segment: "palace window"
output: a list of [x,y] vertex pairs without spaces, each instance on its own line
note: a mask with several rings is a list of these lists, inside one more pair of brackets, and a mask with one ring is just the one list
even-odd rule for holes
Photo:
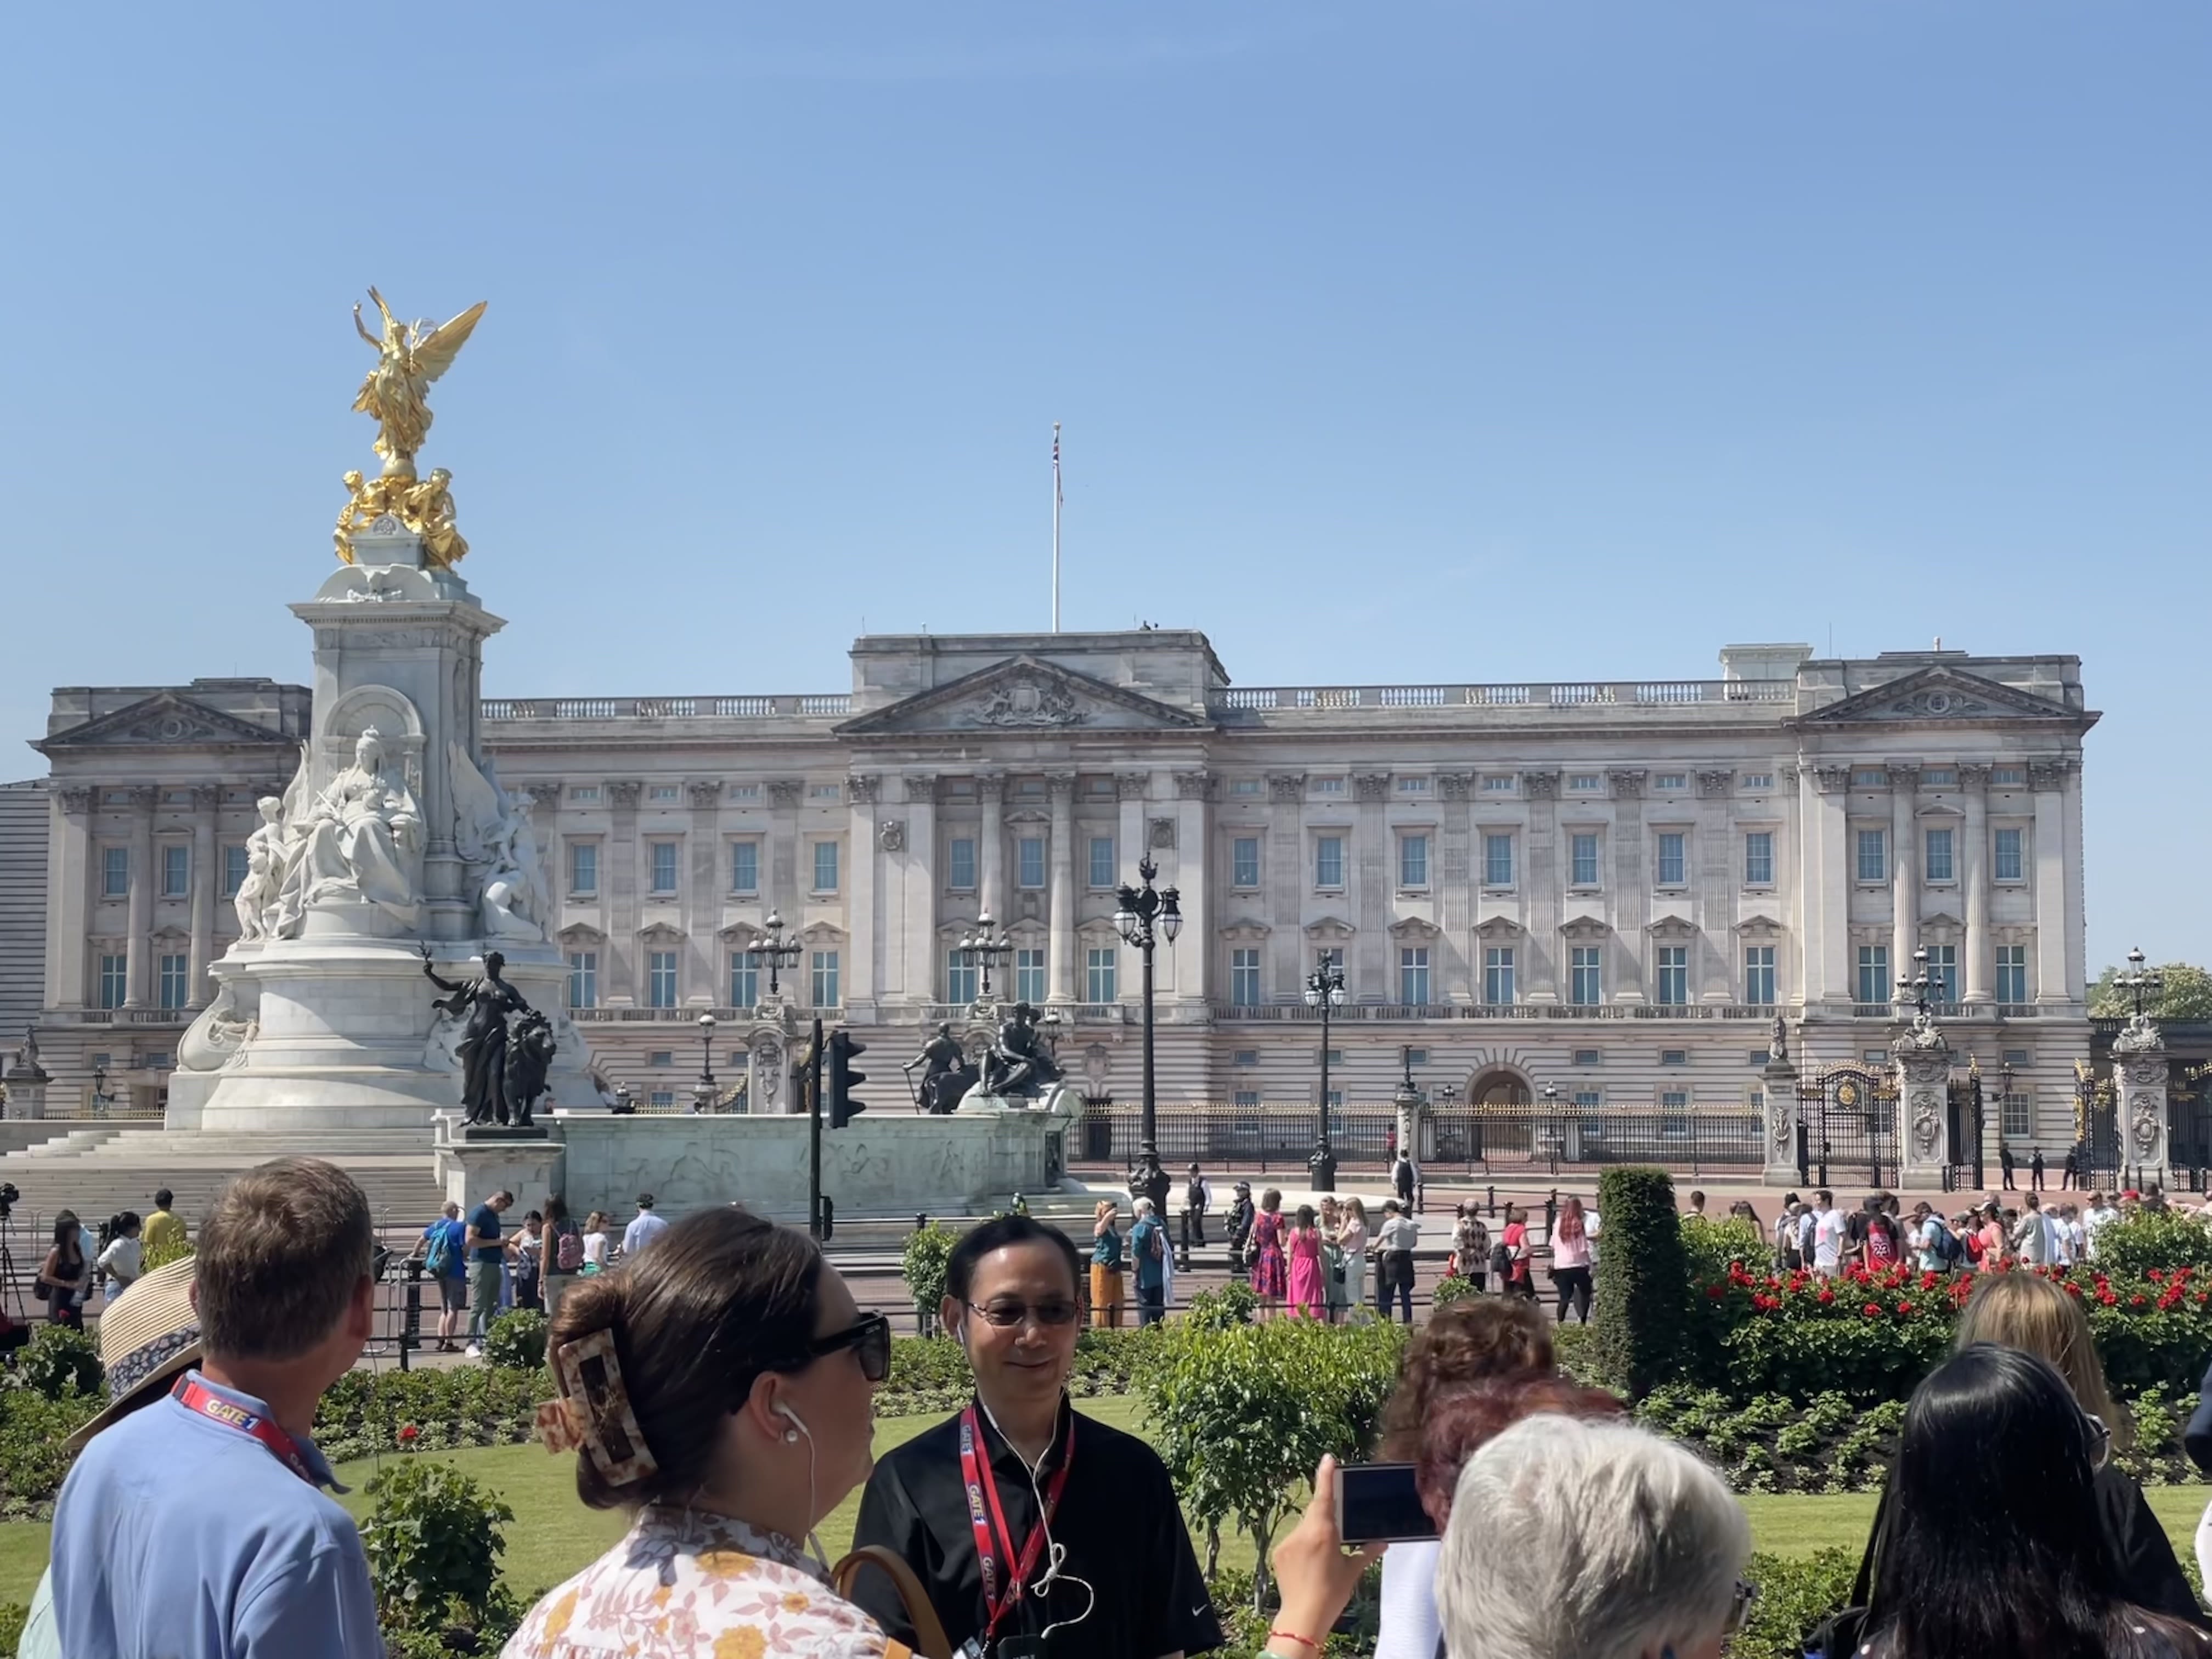
[[[835,894],[839,889],[840,843],[835,841],[818,841],[812,843],[813,879],[811,891],[819,894]],[[829,1003],[817,1002],[817,1006],[836,1006],[834,1002]]]
[[1595,887],[1600,883],[1599,837],[1595,832],[1577,832],[1571,836],[1571,884],[1578,887]]
[[173,1011],[185,1009],[190,999],[189,956],[182,953],[162,954],[158,960],[158,981],[159,1006],[164,1010]]
[[1257,947],[1233,947],[1231,952],[1231,1002],[1236,1006],[1257,1006],[1261,1001],[1261,951]]
[[1256,837],[1238,837],[1232,841],[1231,886],[1239,889],[1256,889],[1260,884],[1260,840]]
[[128,896],[130,886],[130,865],[129,850],[126,847],[112,846],[102,848],[103,864],[102,893],[104,896],[120,897]]
[[1656,884],[1662,888],[1680,887],[1686,884],[1686,833],[1678,831],[1663,831],[1657,837]]
[[811,968],[812,1006],[817,1008],[834,1008],[841,1005],[840,980],[840,953],[836,949],[814,951],[811,954]]
[[957,1005],[971,1004],[979,998],[978,969],[968,953],[957,948],[948,951],[946,974],[946,998],[948,1002]]
[[1023,890],[1041,890],[1046,886],[1046,844],[1043,837],[1025,836],[1017,839],[1017,885]]
[[1954,879],[1954,832],[1950,827],[1928,829],[1925,833],[1925,880],[1933,883],[1947,883]]
[[1513,885],[1513,837],[1508,833],[1486,833],[1483,837],[1484,858],[1484,884],[1489,887],[1505,888]]
[[1255,1049],[1241,1049],[1233,1052],[1232,1065],[1240,1067],[1256,1067],[1258,1064],[1258,1051]]
[[1661,945],[1656,952],[1657,969],[1656,984],[1658,1003],[1666,1006],[1684,1006],[1687,1004],[1687,961],[1688,949],[1686,945]]
[[2017,882],[2024,880],[2023,831],[2018,827],[2000,827],[1994,831],[1994,879],[2000,882]]
[[1928,955],[1927,973],[1933,982],[1929,993],[1931,1000],[1944,1005],[1953,1005],[1958,1001],[1957,945],[1946,944],[1926,945]]
[[1484,949],[1484,1000],[1486,1005],[1498,1006],[1512,1005],[1516,1000],[1514,951],[1509,946],[1490,946]]
[[1744,1002],[1753,1006],[1771,1006],[1776,1003],[1776,986],[1775,947],[1771,945],[1753,945],[1745,947]]
[[1014,991],[1016,1000],[1042,1006],[1046,1000],[1047,990],[1046,951],[1041,948],[1022,948],[1016,951],[1014,960]]
[[673,803],[678,800],[681,790],[678,785],[652,785],[647,791],[648,801],[654,803]]
[[1570,774],[1566,781],[1566,787],[1571,792],[1595,793],[1601,791],[1605,786],[1602,774],[1581,773]]
[[1996,952],[1996,1000],[2002,1004],[2023,1005],[2030,1001],[2027,974],[2027,947],[2023,945],[1997,945]]
[[1880,829],[1861,829],[1856,834],[1856,875],[1858,881],[1864,883],[1877,883],[1887,879],[1886,831]]
[[976,843],[973,837],[956,836],[949,840],[947,888],[955,891],[973,891],[977,885],[976,869]]
[[757,957],[750,951],[731,951],[729,959],[730,1004],[733,1008],[747,1009],[757,1006],[760,1001],[759,971]]
[[598,885],[598,844],[594,842],[569,842],[570,890],[581,896],[596,894]]
[[1885,945],[1859,945],[1856,954],[1857,985],[1856,1000],[1862,1006],[1889,1005],[1893,999],[1893,987],[1889,974],[1888,950]]
[[1601,1002],[1601,946],[1577,945],[1571,948],[1570,1001],[1573,1006],[1595,1006]]
[[1236,796],[1255,796],[1261,793],[1262,781],[1255,778],[1241,778],[1231,781],[1231,793]]
[[1595,1067],[1602,1065],[1602,1051],[1595,1048],[1579,1048],[1573,1051],[1571,1063],[1577,1067]]
[[1929,769],[1924,771],[1921,780],[1923,787],[1931,788],[1949,788],[1957,787],[1958,775],[1955,769]]
[[1426,1006],[1430,1000],[1430,975],[1429,952],[1427,947],[1408,946],[1400,950],[1401,988],[1401,1003],[1411,1006]]
[[739,894],[756,894],[759,890],[759,842],[752,840],[741,840],[730,842],[731,890]]
[[1662,773],[1656,775],[1653,780],[1654,789],[1664,791],[1678,791],[1686,787],[1687,775],[1680,773]]
[[650,844],[650,892],[658,895],[672,895],[677,891],[678,884],[678,844],[673,842],[654,842]]
[[117,1009],[124,1004],[127,993],[127,954],[102,954],[99,958],[99,1006],[103,1009]]
[[1660,1098],[1662,1115],[1661,1133],[1671,1138],[1686,1137],[1690,1133],[1689,1105],[1690,1098],[1688,1091],[1663,1091]]
[[675,1008],[678,1005],[678,952],[672,951],[653,951],[648,953],[648,1006],[654,1008]]
[[1400,864],[1399,884],[1401,888],[1416,889],[1425,888],[1429,882],[1429,838],[1424,834],[1407,834],[1401,836],[1399,846]]
[[1747,886],[1765,887],[1772,885],[1774,881],[1774,836],[1771,831],[1749,831],[1745,837],[1744,882]]
[[1316,886],[1323,889],[1341,889],[1344,884],[1344,843],[1341,836],[1327,836],[1317,837],[1316,842]]
[[598,786],[575,786],[568,790],[568,799],[574,804],[589,804],[598,802],[600,797],[600,791]]
[[1774,786],[1774,775],[1770,772],[1747,773],[1741,774],[1738,780],[1739,787],[1747,792],[1759,792],[1771,791]]
[[2018,767],[1996,767],[1992,769],[1990,781],[1992,785],[2002,787],[2019,787],[2025,783],[2025,769]]
[[2000,1122],[2002,1132],[2007,1139],[2015,1140],[2027,1138],[2033,1133],[2033,1103],[2030,1091],[2016,1088],[2014,1092],[2000,1095]]
[[1089,947],[1086,953],[1085,1001],[1094,1004],[1113,1003],[1117,998],[1117,950],[1113,946]]
[[191,879],[191,850],[188,845],[181,843],[167,843],[162,846],[162,893],[165,897],[184,897],[189,896]]
[[1887,786],[1890,779],[1885,769],[1855,769],[1850,775],[1850,782],[1853,787],[1876,787]]
[[229,845],[223,848],[224,870],[222,893],[225,897],[234,896],[242,888],[249,872],[249,860],[246,848],[242,845]]
[[597,952],[591,951],[568,952],[568,1006],[572,1009],[591,1009],[599,1006]]
[[657,1089],[650,1091],[648,1098],[648,1109],[659,1111],[672,1110],[675,1105],[675,1094],[672,1090]]
[[1111,889],[1117,885],[1114,838],[1109,836],[1092,836],[1088,841],[1088,885],[1093,889]]
[[1430,780],[1425,777],[1401,777],[1396,780],[1397,792],[1402,795],[1427,794],[1430,789]]
[[1254,1090],[1238,1090],[1232,1092],[1232,1106],[1242,1109],[1257,1109],[1261,1104],[1260,1091]]

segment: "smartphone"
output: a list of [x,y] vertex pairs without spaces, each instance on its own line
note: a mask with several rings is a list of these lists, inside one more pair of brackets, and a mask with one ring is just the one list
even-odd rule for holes
[[1348,1544],[1436,1538],[1437,1530],[1419,1500],[1414,1480],[1415,1467],[1409,1463],[1376,1463],[1340,1468],[1337,1476],[1337,1517],[1341,1538]]

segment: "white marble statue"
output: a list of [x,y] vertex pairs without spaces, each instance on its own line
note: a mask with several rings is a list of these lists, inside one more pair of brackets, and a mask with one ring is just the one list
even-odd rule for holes
[[482,933],[486,939],[542,941],[551,904],[527,801],[507,794],[489,766],[480,770],[458,742],[448,745],[456,823],[456,845],[465,860],[485,866],[479,889]]
[[250,835],[246,844],[247,872],[234,899],[244,942],[258,941],[270,936],[276,902],[289,863],[282,798],[265,795],[257,804],[262,822]]
[[373,903],[400,927],[411,929],[419,924],[419,878],[423,843],[421,811],[404,777],[388,769],[380,734],[371,726],[356,742],[355,763],[342,772],[307,805],[302,818],[287,826],[296,838],[296,852],[279,895],[276,933],[285,937],[295,933],[305,912],[331,900]]

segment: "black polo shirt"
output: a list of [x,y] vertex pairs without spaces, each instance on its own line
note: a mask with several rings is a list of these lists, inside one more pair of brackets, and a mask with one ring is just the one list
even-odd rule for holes
[[[1074,1423],[1073,1462],[1049,1532],[1066,1553],[1061,1577],[1041,1598],[1026,1595],[1000,1626],[999,1635],[1041,1635],[1050,1624],[1076,1618],[1086,1603],[1081,1579],[1097,1593],[1089,1617],[1053,1633],[1046,1645],[1046,1659],[1157,1659],[1173,1652],[1198,1653],[1220,1647],[1224,1640],[1168,1474],[1157,1455],[1141,1440],[1074,1411],[1063,1401],[1061,1428],[1036,1483],[1047,1492],[1060,1460],[1069,1417]],[[959,1414],[882,1457],[863,1494],[854,1545],[885,1545],[915,1569],[956,1651],[987,1625],[983,1589],[959,1454]],[[1022,1461],[984,1417],[981,1436],[1017,1552],[1025,1547],[1039,1508]],[[894,1639],[911,1644],[915,1637],[886,1574],[863,1571],[854,1585],[854,1598]],[[1043,1571],[1042,1557],[1027,1581],[1033,1584]]]

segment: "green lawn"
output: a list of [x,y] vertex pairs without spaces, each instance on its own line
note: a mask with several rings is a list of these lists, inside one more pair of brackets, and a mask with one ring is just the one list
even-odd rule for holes
[[[504,1570],[519,1593],[534,1593],[562,1581],[611,1546],[624,1528],[623,1516],[584,1508],[574,1497],[572,1455],[551,1455],[533,1443],[428,1454],[451,1462],[503,1497],[518,1517],[507,1529]],[[1875,1508],[1872,1496],[1751,1496],[1743,1498],[1757,1549],[1784,1555],[1806,1555],[1832,1545],[1856,1551],[1863,1547]],[[0,1523],[0,1601],[27,1601],[47,1557],[49,1529],[42,1524]],[[2148,1488],[2146,1496],[2185,1564],[2192,1559],[2195,1528],[2212,1494],[2212,1487],[2188,1486]],[[1082,1401],[1085,1413],[1132,1431],[1139,1430],[1137,1402],[1131,1397],[1104,1397]],[[858,1509],[857,1492],[823,1524],[821,1536],[833,1559],[848,1547]],[[878,1453],[905,1442],[937,1419],[910,1417],[883,1419],[877,1427]],[[376,1470],[374,1459],[343,1466],[340,1478],[356,1490],[344,1502],[359,1516],[370,1508],[362,1491]],[[1252,1553],[1244,1540],[1224,1539],[1223,1565],[1249,1567]]]

